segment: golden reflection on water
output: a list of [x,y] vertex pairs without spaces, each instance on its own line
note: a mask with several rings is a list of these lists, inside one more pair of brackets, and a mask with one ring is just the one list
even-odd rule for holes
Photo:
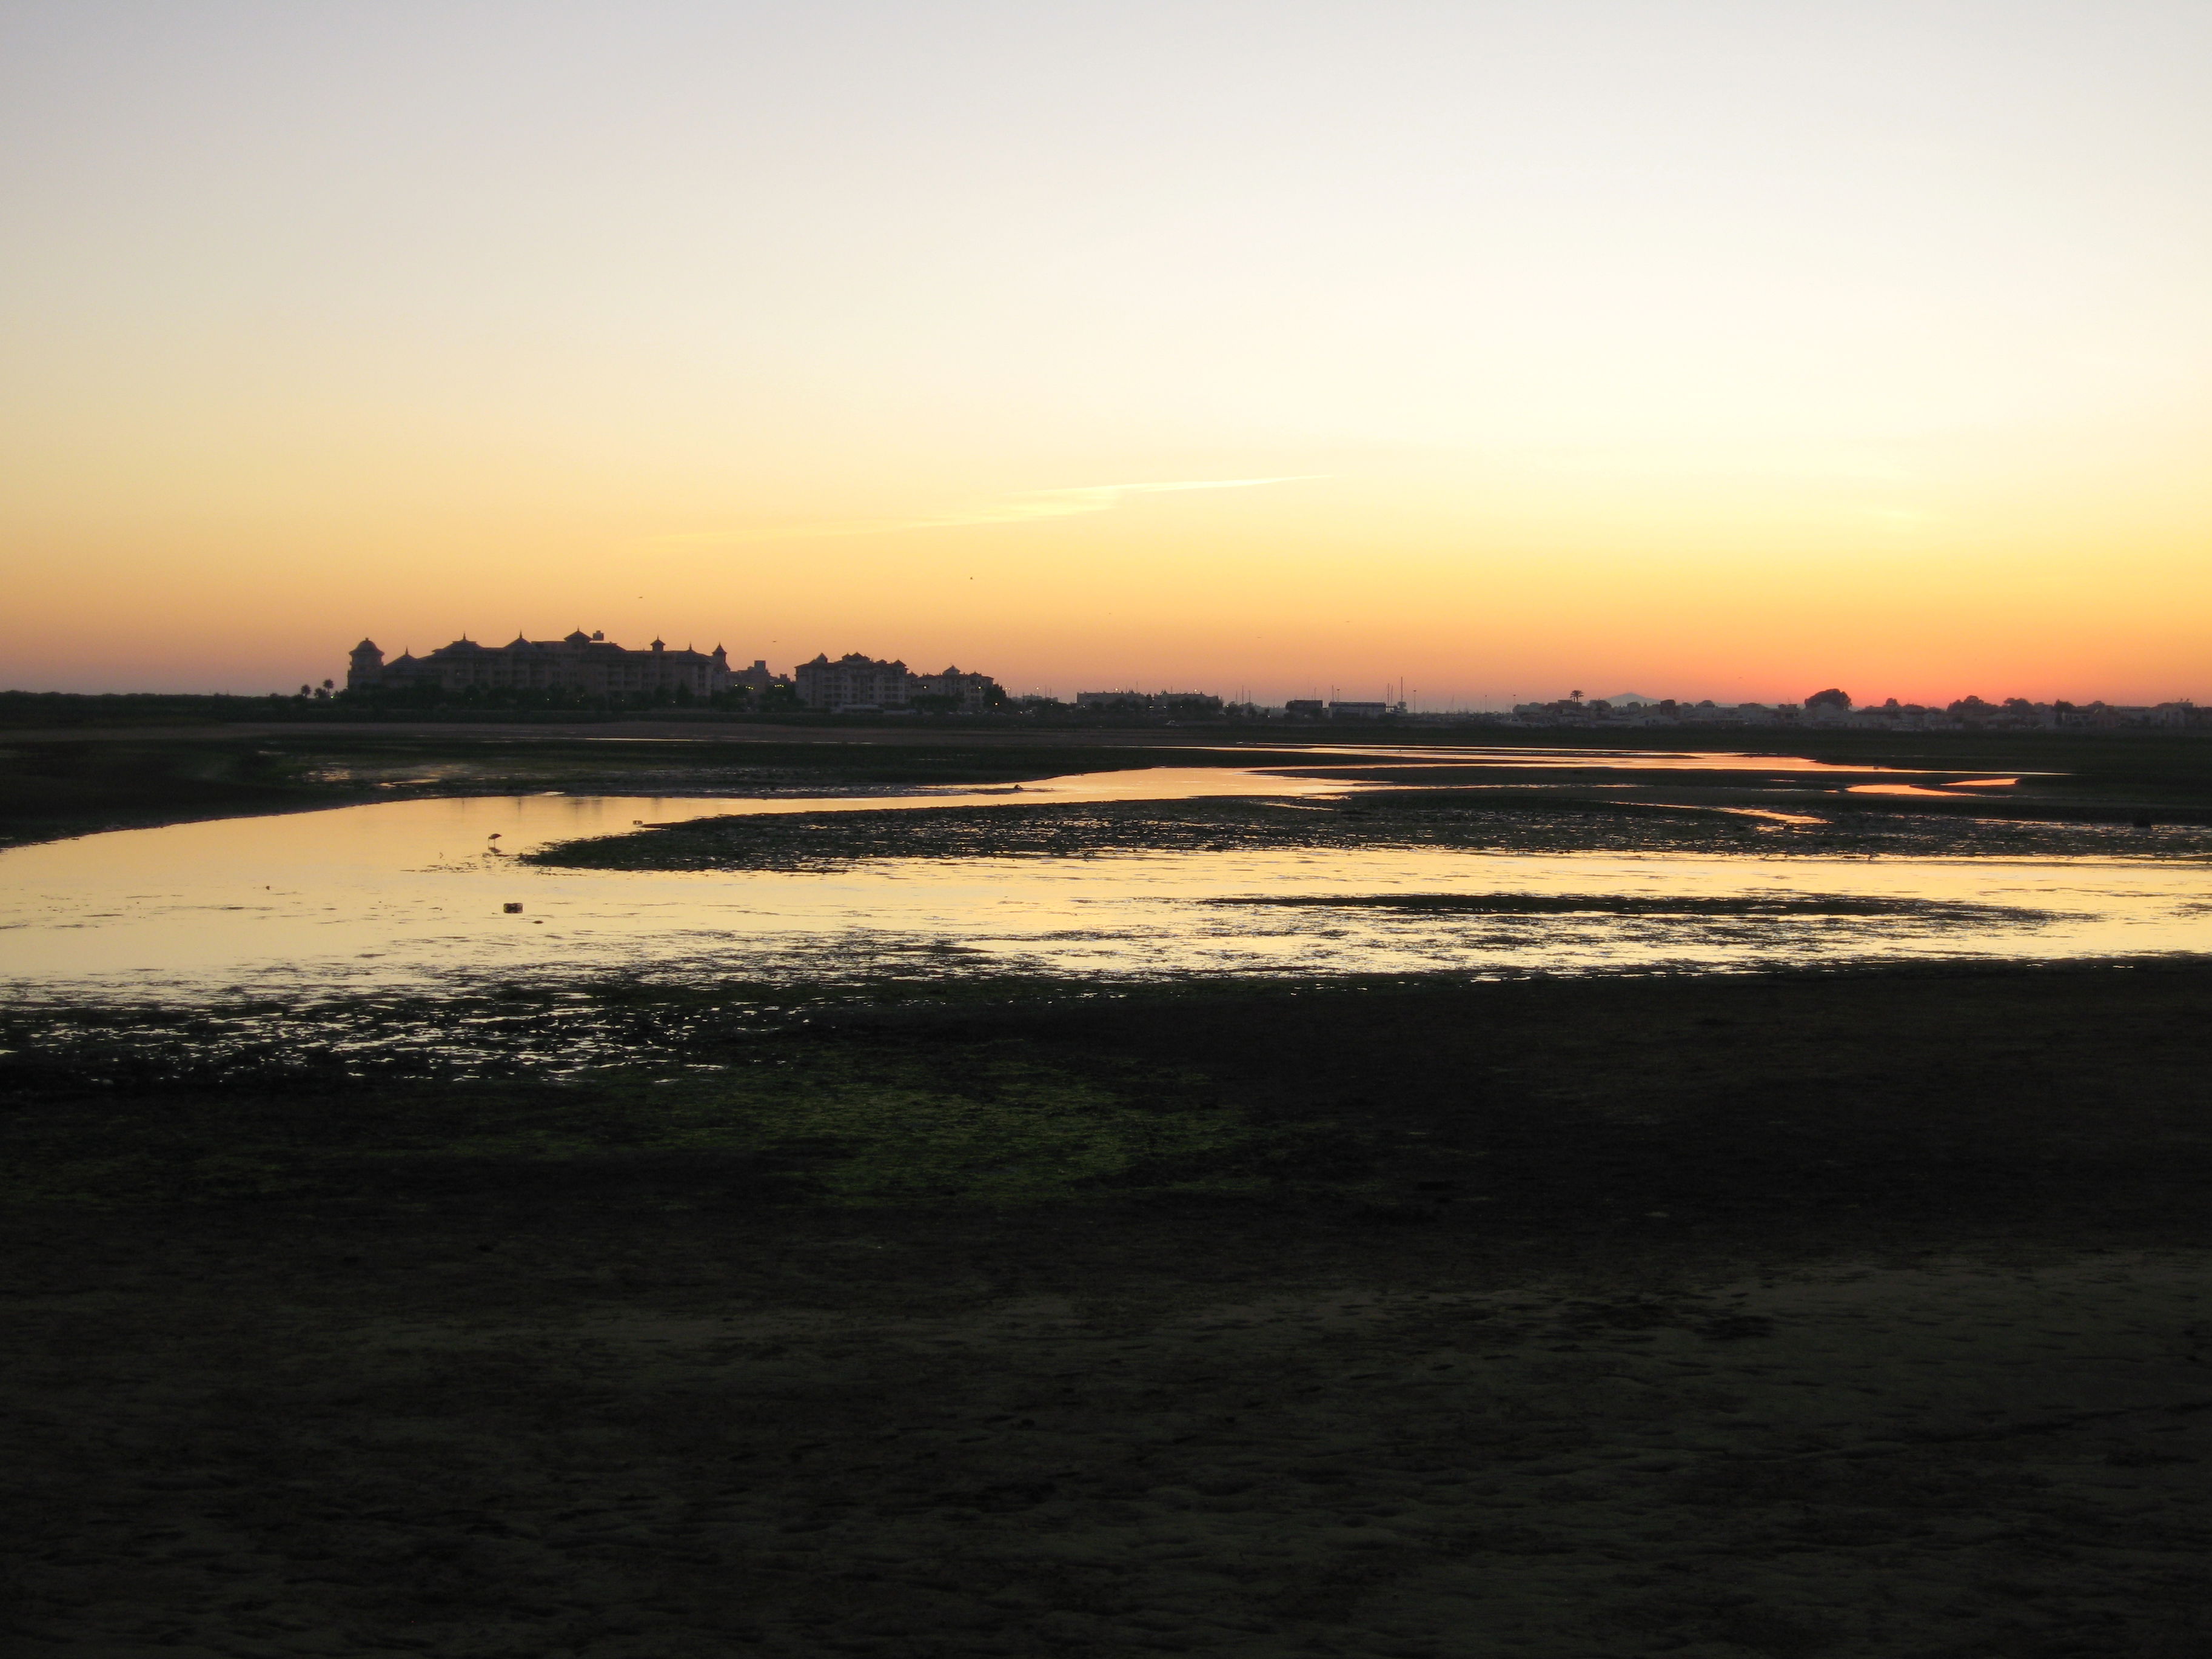
[[1960,799],[1954,792],[1963,788],[2009,787],[2019,784],[2019,777],[1954,780],[1940,788],[1911,784],[1888,783],[1867,783],[1844,786],[1844,793],[1930,797]]
[[[546,843],[726,813],[847,811],[915,804],[913,798],[748,800],[544,796],[417,800],[106,834],[0,853],[0,981],[19,992],[168,996],[642,971],[760,977],[1030,972],[1093,975],[1726,969],[1901,957],[2094,957],[2212,951],[2212,873],[2201,865],[2139,860],[1778,857],[1749,854],[1499,854],[1437,849],[1146,853],[1065,858],[883,860],[838,872],[633,872],[539,868],[510,855]],[[1341,793],[1343,786],[1204,769],[1163,769],[927,798],[933,805]],[[1516,915],[1438,906],[1448,895],[1589,899]],[[1852,901],[1832,915],[1778,910],[1776,902],[1812,894]]]
[[[1780,773],[1918,774],[1928,769],[1825,762],[1792,755],[1766,755],[1733,751],[1665,751],[1591,748],[1485,747],[1476,748],[1368,745],[1339,746],[1316,744],[1291,750],[1269,750],[1268,766],[1296,766],[1306,757],[1328,755],[1433,763],[1460,767],[1475,765],[1514,769],[1746,771]],[[1216,751],[1253,757],[1255,750],[1223,749]],[[1370,769],[1349,765],[1329,769],[1353,771]]]

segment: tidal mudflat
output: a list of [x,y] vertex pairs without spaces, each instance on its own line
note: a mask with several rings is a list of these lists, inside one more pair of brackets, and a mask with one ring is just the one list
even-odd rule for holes
[[[182,857],[108,855],[132,836],[96,836],[1,853],[15,997],[0,1017],[0,1273],[15,1342],[0,1373],[9,1581],[20,1651],[187,1654],[2201,1654],[2212,1642],[2201,1562],[2212,1537],[2204,833],[2154,776],[2102,792],[2033,783],[2036,769],[1853,757],[1842,769],[1453,757],[1462,788],[1380,753],[1229,760],[1265,793],[1177,799],[1133,776],[1075,799],[1035,754],[996,773],[946,776],[941,756],[805,790],[714,769],[715,787],[635,796],[484,792],[145,831]],[[1936,793],[1851,797],[1879,758]]]
[[[2212,1287],[2204,1119],[2212,977],[2203,970],[2066,969],[1095,994],[1036,985],[1024,998],[734,1015],[710,1000],[608,988],[585,1001],[486,1003],[463,1016],[507,1027],[520,1060],[365,1054],[272,1027],[195,1069],[190,1031],[141,1052],[53,1037],[8,1055],[5,1431],[18,1652],[891,1653],[2191,1653],[2203,1649],[2212,1397],[2203,1362]],[[534,1066],[568,1018],[599,1034],[591,1064]]]

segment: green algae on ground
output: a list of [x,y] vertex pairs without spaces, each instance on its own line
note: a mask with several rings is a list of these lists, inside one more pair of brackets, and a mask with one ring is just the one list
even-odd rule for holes
[[1258,1180],[1244,1167],[1267,1137],[1235,1111],[1203,1097],[1201,1080],[1184,1074],[1077,1073],[1002,1042],[963,1050],[956,1063],[902,1046],[802,1041],[763,1042],[759,1054],[733,1064],[594,1068],[558,1082],[513,1079],[351,1087],[328,1092],[204,1091],[141,1102],[96,1096],[15,1115],[0,1193],[13,1202],[210,1203],[450,1192],[456,1185],[494,1189],[550,1176],[619,1183],[642,1169],[684,1168],[688,1203],[742,1194],[753,1200],[839,1205],[1051,1204],[1158,1189],[1192,1192],[1244,1190]]
[[612,1150],[723,1157],[748,1154],[791,1160],[793,1192],[840,1204],[1056,1202],[1079,1199],[1088,1191],[1170,1184],[1181,1190],[1247,1183],[1209,1181],[1203,1166],[1211,1155],[1244,1148],[1257,1135],[1235,1112],[1188,1099],[1190,1079],[1129,1079],[1119,1087],[1036,1060],[1008,1046],[965,1056],[954,1076],[918,1054],[810,1048],[775,1060],[657,1078],[618,1075],[582,1085],[588,1106],[496,1133],[455,1139],[442,1148],[449,1156],[588,1159]]

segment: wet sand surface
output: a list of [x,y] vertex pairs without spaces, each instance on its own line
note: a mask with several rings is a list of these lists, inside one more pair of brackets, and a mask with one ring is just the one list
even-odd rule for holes
[[[20,1073],[6,1142],[15,1170],[62,1170],[82,1191],[21,1197],[6,1212],[9,1588],[24,1654],[1589,1654],[2203,1655],[2212,1642],[2204,1551],[2212,1540],[2212,1237],[2205,1207],[2212,972],[2179,969],[1504,985],[870,1012],[743,1039],[763,1066],[929,1077],[981,1103],[1014,1075],[1074,1077],[1166,1122],[1213,1110],[1249,1131],[1120,1165],[1045,1202],[838,1187],[866,1148],[830,1139],[677,1156],[611,1131],[527,1153],[485,1141],[480,1098],[453,1085],[73,1083],[64,1070]],[[554,1121],[574,1093],[516,1084],[497,1109]],[[199,1143],[225,1113],[240,1126],[222,1157]],[[726,1065],[736,1051],[698,1040],[684,1060]],[[450,1146],[422,1130],[424,1109],[451,1115]]]
[[22,1651],[115,1653],[1325,1652],[2194,1653],[2201,1638],[2212,1395],[2202,1357],[2209,1260],[2200,1254],[1808,1271],[1682,1290],[1534,1279],[1450,1291],[1391,1279],[1135,1301],[938,1286],[907,1308],[739,1307],[686,1279],[732,1276],[709,1253],[636,1249],[621,1264],[477,1262],[457,1239],[410,1262],[436,1290],[342,1310],[218,1269],[239,1309],[166,1295],[118,1372],[97,1292],[59,1323],[77,1339],[48,1375],[100,1400],[100,1420],[16,1398],[48,1479],[16,1577],[35,1613]]

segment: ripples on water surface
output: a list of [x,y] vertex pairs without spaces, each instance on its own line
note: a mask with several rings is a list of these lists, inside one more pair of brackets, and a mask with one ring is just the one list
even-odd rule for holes
[[[535,981],[640,971],[658,978],[735,975],[755,981],[1004,973],[1123,978],[1170,975],[1577,972],[1671,968],[1721,969],[1918,957],[2054,958],[2202,951],[2212,947],[2212,872],[2199,863],[2151,860],[1868,859],[1717,854],[1505,854],[1433,849],[1139,853],[1095,857],[875,860],[836,872],[582,871],[521,865],[511,855],[550,842],[709,816],[848,811],[913,803],[878,799],[739,800],[544,796],[420,800],[106,834],[0,853],[0,975],[20,994],[155,999]],[[929,798],[944,805],[1340,793],[1344,784],[1207,769],[1162,769]]]

